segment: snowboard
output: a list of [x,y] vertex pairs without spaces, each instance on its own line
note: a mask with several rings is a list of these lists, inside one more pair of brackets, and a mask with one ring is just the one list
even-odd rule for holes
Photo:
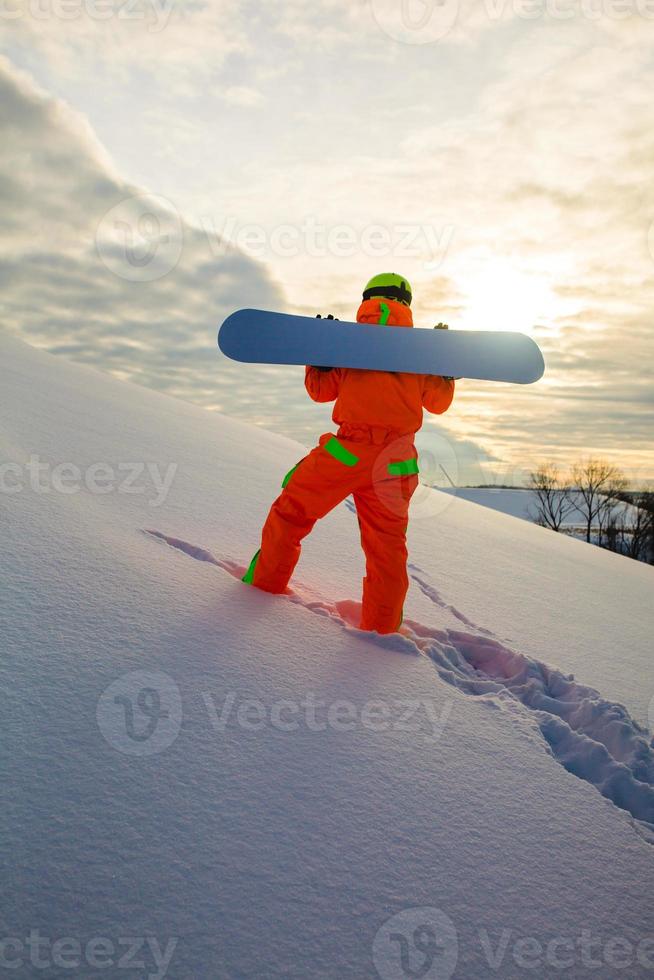
[[231,359],[249,363],[311,365],[436,375],[523,384],[538,382],[544,372],[544,361],[540,349],[530,337],[516,332],[455,330],[411,328],[357,323],[284,314],[244,308],[230,315],[219,328],[218,341],[219,349]]

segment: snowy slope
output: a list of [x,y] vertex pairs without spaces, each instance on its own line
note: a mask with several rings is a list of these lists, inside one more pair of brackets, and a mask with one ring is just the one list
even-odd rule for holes
[[[4,641],[0,678],[7,708],[2,749],[6,793],[1,832],[9,844],[2,875],[2,935],[13,940],[6,954],[28,976],[78,976],[395,978],[420,970],[426,977],[647,977],[654,967],[654,927],[648,892],[654,869],[654,756],[644,729],[653,692],[651,569],[425,488],[416,496],[410,540],[412,582],[404,635],[382,638],[355,629],[362,570],[354,515],[347,503],[331,514],[307,541],[290,598],[263,595],[238,582],[282,477],[305,451],[290,440],[67,364],[0,334],[0,450],[3,467],[0,625]],[[128,936],[144,939],[131,960]],[[31,930],[48,939],[35,949]]]
[[535,496],[532,491],[519,489],[489,488],[478,488],[462,487],[460,488],[442,488],[445,493],[455,494],[458,498],[472,502],[512,516],[527,520],[533,520],[531,512],[535,510],[536,503]]
[[[460,488],[444,488],[444,493],[455,494],[458,498],[482,505],[503,513],[526,520],[533,521],[538,511],[538,503],[537,496],[534,491],[527,489],[516,489],[481,487],[479,488],[464,487]],[[585,526],[585,519],[582,511],[576,508],[568,514],[563,522],[564,527]],[[620,514],[636,512],[635,508],[629,505],[616,504],[615,511]]]

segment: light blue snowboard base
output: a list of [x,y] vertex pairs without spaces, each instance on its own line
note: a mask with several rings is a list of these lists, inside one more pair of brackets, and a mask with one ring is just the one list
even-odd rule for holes
[[527,335],[510,332],[440,330],[364,324],[299,316],[249,309],[234,313],[225,320],[219,331],[218,342],[221,351],[231,359],[251,363],[311,365],[439,375],[524,384],[537,382],[544,374],[544,360],[538,345]]

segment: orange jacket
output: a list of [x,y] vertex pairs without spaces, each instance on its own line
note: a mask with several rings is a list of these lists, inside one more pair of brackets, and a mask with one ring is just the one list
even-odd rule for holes
[[[323,373],[314,367],[306,366],[305,385],[311,398],[317,402],[336,401],[331,419],[339,425],[384,427],[401,435],[413,433],[421,428],[423,421],[423,408],[438,415],[447,411],[453,399],[455,385],[453,381],[434,375],[338,368]],[[388,325],[413,328],[411,309],[398,302],[375,298],[362,302],[357,315],[357,322],[379,323],[382,315],[381,301],[391,310]]]

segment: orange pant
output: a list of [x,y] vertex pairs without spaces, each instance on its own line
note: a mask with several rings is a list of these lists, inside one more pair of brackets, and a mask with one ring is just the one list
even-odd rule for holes
[[418,484],[416,453],[411,434],[375,444],[370,430],[363,426],[361,431],[349,431],[350,439],[326,433],[321,436],[317,447],[301,460],[287,478],[283,491],[273,504],[263,529],[261,548],[253,560],[245,579],[264,591],[281,594],[286,588],[300,555],[302,539],[311,531],[315,523],[352,493],[355,503],[366,561],[366,573],[363,584],[361,629],[389,633],[396,631],[401,623],[403,604],[408,589],[406,535],[409,501]]

